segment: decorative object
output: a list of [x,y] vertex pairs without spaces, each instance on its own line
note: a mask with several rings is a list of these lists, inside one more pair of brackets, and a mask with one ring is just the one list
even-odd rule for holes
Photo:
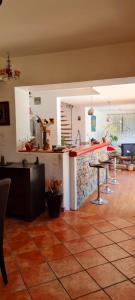
[[34,105],[41,105],[41,97],[34,97]]
[[32,143],[29,141],[25,143],[26,152],[27,151],[32,151],[33,147]]
[[129,164],[128,166],[128,170],[131,171],[135,170],[134,169],[134,164]]
[[37,165],[39,164],[39,158],[37,156],[34,164]]
[[91,138],[91,144],[93,144],[91,145],[100,144],[100,142],[94,138]]
[[92,132],[96,132],[96,117],[97,116],[93,115],[91,117],[91,130]]
[[63,196],[61,192],[62,182],[62,180],[48,180],[47,184],[48,190],[49,191],[45,193],[45,197],[47,202],[48,211],[49,215],[51,218],[55,218],[58,217],[60,213],[61,207]]
[[102,137],[102,141],[103,143],[107,142],[107,141],[106,137]]
[[43,138],[42,136],[43,142],[43,149],[46,150],[50,149],[49,139],[48,141],[47,137],[47,133],[50,137],[50,130],[48,129],[50,125],[53,125],[54,124],[54,120],[53,118],[49,118],[49,122],[47,119],[43,119],[43,121],[38,115],[37,118],[37,122],[40,123],[41,129],[43,133]]
[[5,102],[0,102],[0,123],[1,127],[3,125],[10,125],[10,121],[9,110],[9,102],[7,101],[3,101]]
[[23,159],[22,161],[22,165],[25,166],[27,166],[28,162],[27,159]]
[[12,70],[11,63],[11,61],[9,56],[8,54],[7,60],[7,64],[6,68],[0,69],[0,79],[4,81],[7,80],[14,79],[18,79],[20,76],[20,71],[18,70]]
[[0,165],[2,166],[6,165],[5,160],[5,159],[4,155],[1,155],[1,160]]

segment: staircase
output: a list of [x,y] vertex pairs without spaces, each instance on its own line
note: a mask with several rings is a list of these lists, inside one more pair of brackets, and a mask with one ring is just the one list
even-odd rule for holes
[[62,102],[61,105],[61,138],[62,144],[69,146],[72,145],[72,110],[73,106]]

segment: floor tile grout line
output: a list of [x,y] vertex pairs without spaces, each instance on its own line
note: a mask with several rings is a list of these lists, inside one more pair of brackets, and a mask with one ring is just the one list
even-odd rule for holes
[[[117,245],[126,252],[129,252],[127,251],[121,247],[119,246],[121,245],[118,245],[119,242],[114,242],[111,244],[117,244]],[[129,235],[130,238],[127,240],[134,239],[132,238],[134,237]],[[86,239],[82,236],[80,236],[81,240],[83,237],[84,241]],[[134,258],[133,254],[132,256],[130,252],[129,255],[131,258],[133,256]],[[94,248],[94,247],[87,241],[91,246],[93,250]],[[127,278],[129,282],[130,281],[133,283],[129,278]],[[122,230],[123,228],[122,229],[118,227],[118,230]],[[104,234],[104,232],[100,232],[98,233]],[[64,241],[60,241],[60,242],[64,244]],[[97,249],[99,248],[95,248],[97,252],[99,251]],[[108,261],[112,264],[113,266],[113,262]],[[121,232],[126,232],[124,230]],[[123,259],[125,258],[122,258],[119,260]],[[133,225],[132,225],[130,226],[135,226]],[[72,252],[71,255],[73,255]],[[129,225],[128,228],[130,227]],[[55,234],[54,231],[53,233]],[[106,257],[105,259],[107,260]],[[118,271],[120,272],[119,269]],[[108,220],[107,222],[109,222]],[[126,228],[125,226],[124,228]],[[82,251],[81,252],[82,254]],[[101,256],[101,253],[100,254]],[[125,277],[125,274],[124,275]]]
[[[96,278],[95,280],[94,277],[92,275],[87,272],[90,276],[93,280],[94,279],[94,281],[98,284],[103,291],[105,291],[103,290],[109,287],[111,287],[120,283],[123,282],[127,281],[127,278],[124,279],[115,283],[111,284],[107,286],[103,287],[96,281]],[[93,266],[93,268],[94,268],[94,267]],[[124,275],[124,277],[125,277],[125,276]]]
[[[126,258],[132,257],[130,254],[130,256],[119,259],[118,260],[110,261],[106,258],[104,258],[108,261],[106,263],[94,266],[87,268],[90,269],[100,266],[104,265],[108,263],[109,263],[121,273],[126,279],[127,280],[131,281],[133,283],[131,280],[132,279],[135,277],[135,276],[131,278],[127,277],[125,274],[114,265],[113,266],[113,262],[115,262],[119,261],[123,259],[124,260]],[[86,268],[85,270],[87,270]]]
[[[70,277],[68,276],[76,274],[86,271],[84,270],[82,270],[73,274],[70,274],[66,276],[59,278],[61,279],[66,277]],[[99,289],[94,292],[96,292],[101,290],[101,288],[99,284],[97,284],[98,283],[94,280],[96,279],[93,280],[95,282],[99,288]],[[79,296],[80,297],[88,295],[94,293],[92,292],[88,293],[87,293],[83,295]],[[89,272],[86,272],[89,276],[91,279],[94,279],[90,276],[91,275],[87,273]],[[78,295],[77,298],[74,298],[73,299],[78,299]],[[64,287],[62,283],[61,281],[62,286]],[[72,297],[70,296],[71,298],[72,300]]]

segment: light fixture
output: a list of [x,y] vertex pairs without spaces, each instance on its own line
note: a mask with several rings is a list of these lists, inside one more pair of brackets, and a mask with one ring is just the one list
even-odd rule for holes
[[106,122],[108,123],[112,123],[111,110],[111,101],[108,101],[108,107],[109,113],[107,115]]
[[91,115],[91,117],[94,113],[94,109],[95,108],[91,107],[90,108],[88,111],[88,115]]
[[111,115],[110,117],[108,114],[106,121],[108,122],[106,123],[111,123],[112,121]]
[[6,68],[0,69],[0,79],[4,81],[7,80],[14,79],[18,79],[20,76],[20,71],[18,70],[12,70],[11,63],[11,61],[9,56],[8,54],[7,60],[7,64]]
[[94,111],[93,102],[93,97],[91,95],[91,106],[88,111],[88,115],[90,116],[94,115]]

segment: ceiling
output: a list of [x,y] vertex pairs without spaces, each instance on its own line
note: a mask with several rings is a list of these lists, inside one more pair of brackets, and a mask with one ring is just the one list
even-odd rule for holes
[[121,42],[135,41],[135,0],[37,0],[25,0],[21,1],[17,0],[4,0],[0,8],[0,56],[5,56],[9,52],[11,56],[19,56],[36,54],[54,52],[70,50],[75,49],[79,49],[108,44],[113,44]]
[[62,102],[68,103],[75,106],[83,106],[88,107],[93,106],[100,110],[108,111],[109,109],[117,111],[117,112],[122,111],[130,111],[135,110],[135,77],[130,78],[129,77],[125,78],[113,79],[79,82],[58,84],[40,85],[27,86],[21,87],[17,87],[17,89],[22,89],[26,91],[26,92],[30,91],[33,97],[36,96],[41,96],[45,94],[55,95],[55,97],[60,97]]
[[130,83],[126,84],[109,85],[99,86],[94,86],[94,89],[95,93],[87,95],[72,96],[63,97],[61,101],[74,105],[93,106],[97,107],[101,110],[108,110],[112,109],[118,112],[119,108],[121,110],[128,110],[132,111],[134,109],[135,111],[135,83]]

